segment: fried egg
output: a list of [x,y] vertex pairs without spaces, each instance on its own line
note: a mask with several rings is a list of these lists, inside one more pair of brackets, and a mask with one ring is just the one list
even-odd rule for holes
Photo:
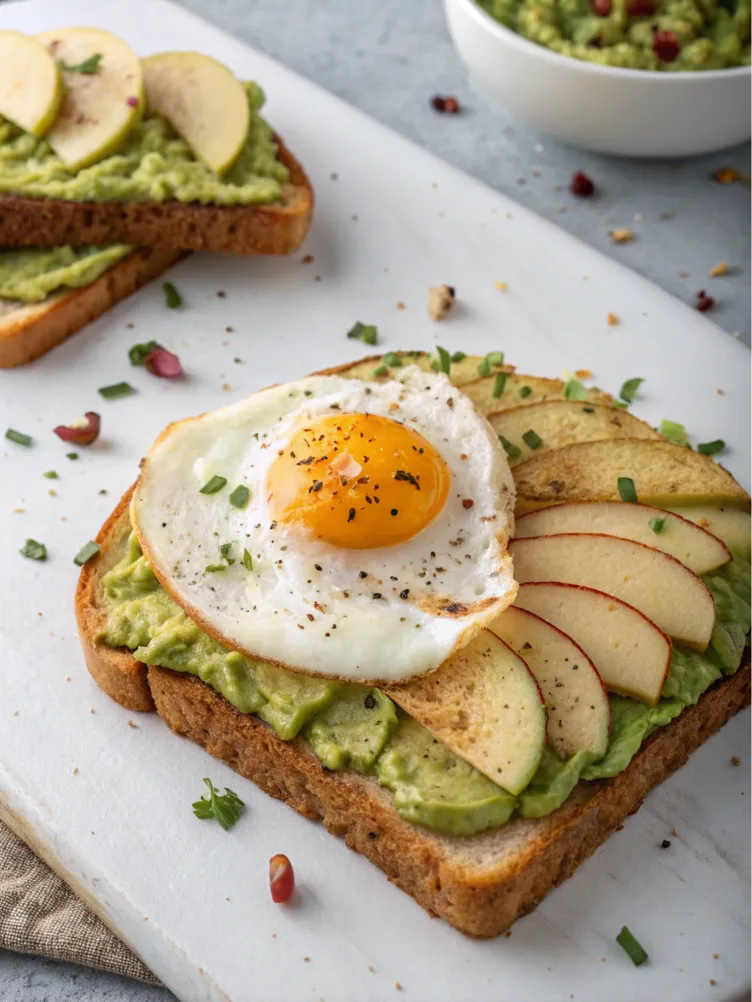
[[390,382],[370,383],[334,376],[316,376],[263,390],[233,405],[167,427],[144,460],[132,500],[131,517],[143,549],[161,584],[203,629],[231,650],[302,672],[360,682],[396,682],[435,669],[513,601],[517,590],[506,545],[513,530],[514,485],[504,452],[488,422],[445,376],[408,367]]

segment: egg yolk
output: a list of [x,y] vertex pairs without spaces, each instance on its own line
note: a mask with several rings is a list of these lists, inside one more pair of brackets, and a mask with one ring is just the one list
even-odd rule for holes
[[443,506],[450,487],[451,475],[443,458],[423,436],[395,420],[372,414],[351,413],[320,418],[298,429],[288,444],[271,465],[267,481],[267,499],[274,517],[280,521],[296,525],[337,547],[352,549],[392,546],[415,536],[431,523]]

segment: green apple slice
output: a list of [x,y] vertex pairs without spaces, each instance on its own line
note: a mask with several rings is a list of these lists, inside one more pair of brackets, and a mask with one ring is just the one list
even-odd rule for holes
[[0,31],[0,114],[25,131],[39,137],[44,135],[56,119],[63,96],[63,82],[57,63],[44,46],[34,38],[15,31]]
[[[559,505],[528,513],[516,519],[515,538],[546,536],[565,533],[603,534],[631,540],[673,556],[697,575],[704,575],[724,565],[732,559],[730,551],[724,542],[710,532],[684,517],[658,508],[640,504],[616,502],[584,502]],[[749,514],[737,512],[746,522],[749,529]]]
[[547,731],[549,742],[560,757],[566,758],[580,751],[589,751],[600,758],[606,751],[611,722],[611,711],[606,689],[591,659],[573,640],[559,629],[533,613],[512,605],[490,624],[489,629],[522,657],[541,688],[546,703],[548,718]]
[[218,175],[230,168],[241,152],[250,127],[250,112],[245,89],[228,68],[211,57],[196,52],[164,52],[142,60],[147,106],[149,110],[163,116],[188,144],[196,157],[202,160]]
[[[549,400],[565,400],[565,384],[562,380],[532,376],[515,372],[509,373],[502,388],[495,372],[490,375],[476,379],[462,386],[463,391],[485,415],[491,415],[516,407],[529,405]],[[612,396],[594,388],[588,388],[586,401],[608,405],[612,400]]]
[[702,652],[709,643],[715,621],[716,610],[712,596],[703,581],[675,558],[637,542],[612,536],[580,533],[514,539],[508,547],[513,560],[515,579],[519,582],[558,582],[586,586],[619,598],[642,612],[673,639]]
[[391,685],[386,690],[391,698],[453,752],[509,792],[516,795],[527,786],[535,772],[542,756],[546,735],[546,709],[538,684],[522,658],[490,631],[482,630],[469,644],[456,653],[435,671],[402,685]]
[[752,549],[750,513],[734,508],[697,505],[668,510],[698,525],[724,542],[731,552],[749,560]]
[[580,586],[547,582],[520,584],[515,607],[532,612],[564,632],[588,655],[609,690],[654,706],[660,697],[670,668],[672,648],[669,638],[641,612],[629,605],[602,592]]
[[60,114],[45,138],[70,171],[75,172],[116,152],[143,113],[143,87],[140,63],[128,45],[115,36],[103,30],[83,27],[46,32],[36,36],[62,68],[65,87],[65,94]]

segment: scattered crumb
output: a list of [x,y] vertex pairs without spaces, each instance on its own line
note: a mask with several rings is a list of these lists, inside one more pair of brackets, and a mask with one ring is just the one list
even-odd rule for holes
[[311,960],[312,959],[308,956],[303,957],[303,959],[304,962],[310,962]]
[[272,933],[272,938],[277,938],[277,934],[276,933]]
[[617,315],[611,312],[607,316],[607,324],[610,326],[615,326],[619,324],[619,319]]
[[438,321],[446,317],[453,307],[455,302],[455,288],[447,285],[441,285],[441,286],[429,288],[428,297],[428,311],[429,315],[433,320]]
[[624,228],[616,229],[609,232],[609,239],[612,244],[618,244],[631,242],[635,238],[635,234],[630,229]]
[[664,839],[660,844],[661,849],[666,849],[670,847],[671,843],[669,839]]
[[302,259],[302,263],[304,264],[308,264],[312,262],[313,262],[314,258],[312,254],[306,254]]
[[223,290],[217,290],[216,294],[218,298],[226,298],[227,293]]
[[90,708],[89,713],[93,715],[95,712],[94,708]]
[[24,513],[25,511],[25,509],[21,507],[18,507],[14,509],[14,513]]
[[243,359],[239,357],[235,357],[232,361],[236,364],[244,364],[244,360]]
[[717,953],[713,953],[712,956],[715,960],[719,959],[719,954]]
[[582,380],[591,379],[593,374],[590,370],[586,369],[575,369],[575,375],[578,379]]
[[727,261],[722,261],[708,270],[708,277],[719,277],[727,273],[729,266]]
[[368,970],[372,973],[376,973],[375,968],[373,965],[369,964],[368,966]]
[[66,681],[71,681],[71,677],[69,676],[65,676],[64,679]]
[[678,837],[678,834],[675,828],[672,828],[671,831],[671,835],[675,837]]
[[512,934],[512,930],[510,929],[505,932],[505,938],[510,938]]
[[333,171],[330,175],[330,179],[334,181],[338,180],[340,178],[339,177],[338,173],[334,172]]
[[143,921],[149,921],[148,917],[143,917]]
[[228,897],[227,896],[225,900],[228,902],[230,902],[231,899]]
[[74,767],[72,771],[72,772],[74,775],[78,774],[79,770],[78,767]]
[[743,173],[734,168],[724,167],[717,170],[713,175],[714,179],[721,184],[728,184],[737,182],[748,188],[750,187],[750,179],[749,175]]
[[231,385],[227,383],[226,383],[222,385],[222,390],[226,392],[230,392],[232,389]]
[[714,986],[717,984],[716,980],[714,979],[709,979],[709,985]]
[[502,281],[498,281],[494,284],[497,291],[502,291],[502,292],[507,290],[508,286],[507,282]]
[[701,527],[706,528],[708,527],[710,523],[709,523],[708,519],[703,516],[698,521],[698,523]]
[[225,331],[228,333],[234,333],[235,331],[234,327],[228,325],[228,326],[225,327]]
[[399,991],[402,990],[402,986],[400,982],[399,981],[395,981],[395,989]]
[[406,308],[405,303],[399,300],[396,304],[396,308],[399,310],[405,310]]
[[719,388],[717,388],[716,391],[717,395],[722,396],[726,395],[725,394],[725,392],[723,389]]
[[320,282],[321,280],[321,276],[319,275],[314,276],[314,282]]
[[57,492],[53,489],[49,488],[51,489],[48,489],[48,495],[52,497],[57,497]]
[[741,764],[741,759],[737,756],[733,756],[730,761],[732,765],[736,766],[740,766]]
[[128,727],[132,729],[138,729],[138,725],[134,725],[136,724],[131,720],[128,720],[127,723]]
[[126,326],[128,329],[132,329],[134,328],[134,324],[131,322],[130,322],[126,324]]
[[19,710],[15,710],[12,715],[15,717],[15,716],[19,716]]

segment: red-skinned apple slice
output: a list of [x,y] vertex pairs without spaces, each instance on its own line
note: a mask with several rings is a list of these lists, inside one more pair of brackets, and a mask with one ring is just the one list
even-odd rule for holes
[[582,750],[592,751],[598,758],[605,753],[611,724],[611,712],[606,688],[593,663],[581,647],[559,629],[530,611],[513,606],[506,610],[490,624],[489,629],[523,658],[542,690],[548,713],[547,736],[558,756],[566,758]]
[[600,502],[576,502],[558,505],[525,514],[516,521],[515,538],[523,538],[568,533],[604,534],[634,541],[673,556],[696,574],[703,575],[731,561],[731,554],[724,542],[705,529],[680,516],[655,507],[642,504],[604,501]]
[[669,638],[641,612],[624,602],[591,588],[555,582],[533,582],[520,585],[515,606],[536,614],[568,635],[584,650],[595,666],[608,689],[652,705],[659,700],[670,666],[672,646]]
[[668,509],[683,518],[696,524],[722,540],[732,553],[737,553],[749,560],[752,547],[750,526],[751,522],[750,513],[736,508],[698,505],[678,508]]
[[511,542],[509,549],[513,559],[515,579],[519,582],[552,581],[586,586],[619,598],[643,613],[673,639],[697,650],[704,651],[710,639],[715,621],[715,604],[707,587],[700,578],[673,557],[637,542],[612,536],[593,534],[570,533],[517,539]]
[[477,769],[498,785],[515,795],[525,788],[537,769],[546,741],[546,708],[539,686],[524,660],[493,633],[484,629],[472,641],[433,672],[403,684],[384,687],[389,696],[455,754]]

